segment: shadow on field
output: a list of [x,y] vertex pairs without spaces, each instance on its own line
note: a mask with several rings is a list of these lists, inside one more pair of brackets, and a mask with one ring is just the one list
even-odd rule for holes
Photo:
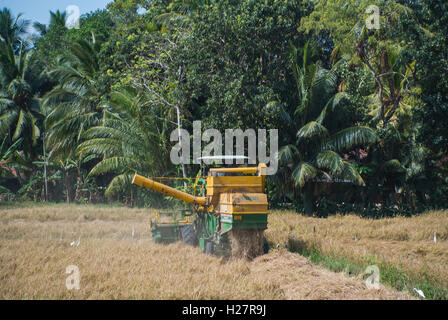
[[314,252],[320,252],[321,250],[321,246],[319,242],[315,240],[306,240],[295,238],[293,238],[289,237],[287,242],[288,250],[292,252],[298,253],[302,255],[307,256],[311,253]]

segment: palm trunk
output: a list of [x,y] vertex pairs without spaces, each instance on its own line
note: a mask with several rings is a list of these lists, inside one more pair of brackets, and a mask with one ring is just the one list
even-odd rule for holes
[[315,211],[314,187],[314,184],[311,182],[307,182],[305,185],[303,195],[304,210],[306,215],[311,216]]
[[71,203],[72,201],[71,188],[70,183],[70,179],[69,174],[67,171],[64,173],[65,177],[64,181],[66,194],[66,201],[67,203]]

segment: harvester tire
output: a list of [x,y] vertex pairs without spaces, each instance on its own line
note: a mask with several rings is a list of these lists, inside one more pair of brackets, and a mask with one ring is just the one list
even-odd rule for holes
[[181,228],[181,231],[183,243],[188,245],[195,246],[197,243],[197,238],[196,233],[194,229],[193,225],[189,225]]
[[211,242],[207,242],[205,248],[205,253],[211,255],[213,254],[213,243]]
[[263,241],[263,248],[264,254],[270,253],[269,252],[269,245],[266,238],[264,236]]

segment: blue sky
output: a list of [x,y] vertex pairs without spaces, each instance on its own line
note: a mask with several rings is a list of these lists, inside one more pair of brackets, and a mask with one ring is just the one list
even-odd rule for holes
[[108,3],[114,0],[0,0],[0,8],[6,7],[10,8],[15,17],[19,13],[23,13],[23,17],[28,20],[37,21],[48,25],[50,17],[49,10],[54,12],[57,10],[64,11],[70,5],[75,5],[79,7],[80,13],[81,15],[85,13],[99,9],[104,9]]

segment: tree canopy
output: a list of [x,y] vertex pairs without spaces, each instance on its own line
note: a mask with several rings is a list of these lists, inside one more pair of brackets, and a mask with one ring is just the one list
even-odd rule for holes
[[[436,0],[396,1],[368,0],[263,0],[114,0],[103,9],[81,15],[79,29],[66,27],[66,12],[49,10],[47,25],[25,20],[7,8],[0,9],[0,122],[1,192],[13,199],[48,199],[56,201],[106,201],[111,198],[130,204],[153,205],[159,200],[144,190],[134,189],[128,182],[135,171],[151,176],[196,177],[200,166],[193,164],[175,165],[168,160],[173,143],[169,134],[176,129],[192,130],[194,121],[201,120],[203,129],[279,129],[279,171],[267,180],[267,190],[272,207],[287,203],[310,214],[347,211],[377,215],[381,214],[417,212],[423,208],[446,206],[448,185],[448,3]],[[11,188],[14,179],[19,181],[21,191]],[[50,193],[44,186],[44,180],[55,188]],[[37,33],[27,33],[32,25]],[[379,24],[371,27],[372,19]]]

